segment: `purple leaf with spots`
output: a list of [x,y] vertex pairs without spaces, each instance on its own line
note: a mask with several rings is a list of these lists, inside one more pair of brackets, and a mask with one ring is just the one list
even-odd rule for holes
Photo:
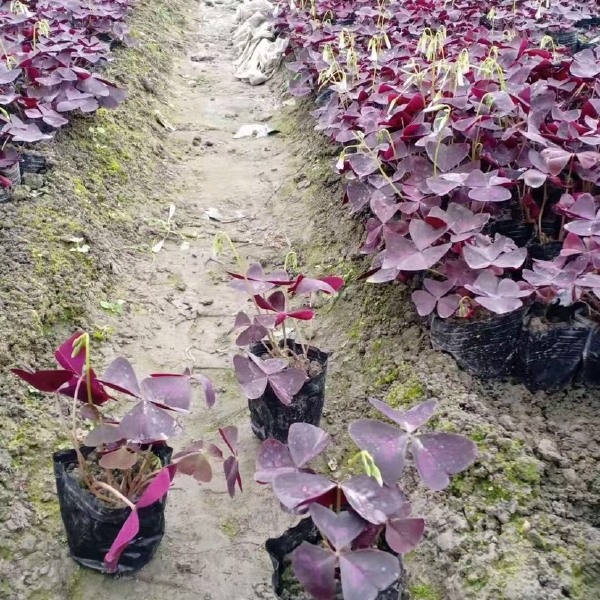
[[437,432],[429,434],[422,434],[414,437],[411,446],[411,451],[415,464],[422,479],[429,488],[435,491],[441,490],[447,487],[450,481],[449,476],[463,471],[473,463],[477,454],[476,444],[464,436],[450,433]]
[[355,514],[345,511],[338,514],[331,510],[318,504],[311,504],[309,511],[310,516],[317,527],[324,536],[331,544],[334,550],[342,550],[350,545],[353,540],[362,532],[366,525],[364,521]]
[[392,484],[399,480],[403,472],[408,441],[408,435],[394,426],[374,420],[363,419],[352,422],[349,427],[350,435],[360,449],[368,451],[372,456],[381,473],[384,482]]
[[322,452],[328,445],[330,441],[330,435],[320,428],[306,423],[293,423],[290,427],[288,437],[288,446],[292,459],[299,469],[312,460]]
[[342,490],[350,506],[365,520],[373,524],[383,524],[394,514],[399,510],[406,500],[405,496],[396,484],[380,486],[375,479],[364,474],[353,477],[341,485]]

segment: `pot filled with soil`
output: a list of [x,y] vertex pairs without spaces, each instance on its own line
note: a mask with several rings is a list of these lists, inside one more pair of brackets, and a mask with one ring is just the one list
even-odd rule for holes
[[[285,443],[291,424],[306,423],[317,426],[320,422],[325,398],[325,384],[329,353],[309,345],[305,340],[314,338],[312,323],[315,313],[313,306],[318,294],[333,296],[343,287],[344,281],[341,277],[331,276],[314,279],[300,274],[292,278],[285,269],[267,274],[260,263],[254,263],[241,273],[230,273],[232,287],[247,294],[254,308],[255,314],[237,313],[233,329],[238,331],[236,344],[240,351],[232,358],[236,377],[248,401],[253,433],[261,440],[272,438]],[[239,255],[240,266],[245,266]]]
[[[307,593],[302,585],[295,577],[292,565],[292,553],[304,542],[317,546],[323,543],[322,536],[311,518],[305,518],[297,525],[289,529],[281,537],[268,539],[265,545],[273,566],[272,584],[275,595],[282,600],[313,600],[314,596]],[[404,572],[401,565],[400,575],[391,585],[384,590],[377,593],[376,600],[403,600],[408,597],[404,585],[405,581]],[[344,600],[340,580],[336,581],[335,600]],[[389,552],[390,548],[381,548]]]
[[535,304],[527,317],[519,339],[518,348],[518,374],[527,387],[531,390],[545,389],[550,390],[564,386],[571,382],[583,362],[583,354],[590,335],[590,324],[576,317],[582,312],[582,307],[577,305],[567,306]]
[[21,152],[20,157],[20,168],[22,173],[43,173],[47,171],[47,160],[43,155],[29,152]]
[[[288,340],[286,346],[290,351],[298,368],[306,371],[306,379],[301,388],[293,395],[290,404],[284,403],[278,395],[277,383],[267,383],[265,390],[259,397],[248,400],[252,431],[260,439],[274,438],[286,442],[290,425],[299,422],[307,423],[318,426],[322,415],[325,399],[325,386],[329,354],[311,346],[305,347],[295,342]],[[265,359],[269,357],[269,347],[262,344],[257,344],[250,349],[251,353],[259,358]]]
[[[213,473],[209,459],[221,462],[229,494],[233,497],[236,486],[241,489],[237,453],[237,428],[224,425],[217,430],[226,448],[198,439],[174,455],[166,440],[181,433],[182,428],[172,415],[189,412],[193,395],[191,374],[187,370],[181,375],[155,373],[139,381],[131,363],[122,356],[113,360],[98,378],[90,360],[90,334],[77,332],[56,350],[55,355],[61,369],[36,371],[13,369],[13,373],[39,391],[50,393],[55,397],[61,423],[72,441],[74,449],[55,452],[53,461],[59,504],[71,555],[80,565],[105,573],[131,573],[141,568],[151,560],[162,539],[165,529],[164,508],[172,480],[179,473],[191,476],[199,482],[210,482]],[[203,385],[209,407],[215,403],[214,389],[208,378],[197,374],[194,379]],[[112,415],[116,402],[126,399],[123,417],[118,421]],[[110,405],[111,416],[104,411]]]
[[[116,508],[104,502],[88,490],[78,474],[78,459],[75,450],[57,451],[53,456],[54,471],[61,514],[67,537],[70,553],[74,560],[85,567],[102,572],[106,571],[104,560],[117,536],[131,513],[129,507]],[[165,528],[165,520],[164,513],[167,495],[153,503],[138,510],[139,531],[122,553],[115,572],[121,574],[134,572],[145,566],[153,557],[162,539]],[[173,450],[167,446],[152,448],[152,453],[162,466],[169,465]],[[82,448],[81,452],[87,460],[93,452],[93,448]],[[132,472],[133,478],[139,473]],[[131,498],[135,501],[139,498]]]
[[527,310],[525,306],[517,310],[501,315],[487,315],[475,320],[457,319],[444,319],[434,316],[431,321],[431,339],[434,349],[442,350],[452,355],[459,365],[475,375],[485,378],[503,376],[511,373],[519,338],[523,324],[523,319]]

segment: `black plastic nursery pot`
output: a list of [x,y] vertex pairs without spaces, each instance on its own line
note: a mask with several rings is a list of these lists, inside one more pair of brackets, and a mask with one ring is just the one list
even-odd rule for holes
[[581,372],[581,378],[583,383],[590,386],[600,387],[600,328],[594,325],[591,325],[586,344],[583,351],[583,362]]
[[47,171],[47,160],[43,155],[27,152],[22,152],[20,156],[20,168],[22,173],[42,173]]
[[8,167],[0,168],[0,175],[1,175],[9,180],[13,186],[21,184],[21,173],[20,164],[18,160],[15,163]]
[[[252,431],[261,440],[273,438],[285,443],[287,439],[289,428],[293,423],[298,422],[308,423],[316,426],[320,424],[325,398],[325,384],[329,354],[314,347],[308,347],[307,353],[309,360],[321,364],[321,370],[318,374],[308,379],[300,390],[294,397],[292,403],[288,406],[284,405],[275,394],[269,384],[263,395],[256,399],[248,400]],[[250,350],[255,356],[264,357],[268,352],[263,344],[256,344]],[[302,346],[292,341],[288,341],[288,347],[296,354],[302,354]]]
[[[77,458],[75,450],[57,451],[53,456],[54,469],[61,515],[65,527],[70,553],[73,559],[81,565],[105,573],[104,558],[121,528],[131,512],[129,508],[113,508],[109,507],[85,489],[71,471],[77,468]],[[166,504],[166,496],[150,506],[138,510],[140,525],[139,533],[130,543],[120,557],[116,574],[132,573],[142,568],[151,560],[163,537],[165,526],[164,512]],[[172,449],[166,445],[152,450],[165,466],[171,461]],[[81,451],[86,457],[94,449],[82,447]]]
[[532,224],[525,223],[510,219],[504,219],[493,222],[486,228],[492,235],[499,234],[512,239],[518,247],[526,246],[532,237],[534,228]]
[[431,339],[434,349],[445,351],[452,355],[459,365],[475,375],[486,378],[507,375],[511,373],[518,342],[523,324],[523,319],[527,309],[523,308],[504,315],[493,315],[486,319],[474,321],[458,320],[444,320],[436,316],[431,320]]
[[574,318],[578,307],[546,307],[535,304],[526,320],[518,343],[518,374],[525,385],[532,391],[557,389],[570,383],[583,362],[583,355],[590,333],[590,328],[587,322]]
[[559,255],[562,249],[563,243],[559,241],[551,241],[544,243],[531,243],[527,245],[528,253],[528,258],[547,261],[551,261]]
[[[293,576],[290,554],[304,541],[314,544],[319,544],[322,540],[321,535],[311,518],[305,518],[297,525],[289,529],[281,537],[268,539],[265,546],[273,565],[272,583],[274,592],[280,600],[312,600],[312,597],[304,592],[301,585]],[[377,595],[377,600],[399,600],[404,598],[404,573],[400,556],[399,558],[401,565],[401,577],[389,587]],[[335,600],[343,600],[341,586],[338,582],[335,596]]]

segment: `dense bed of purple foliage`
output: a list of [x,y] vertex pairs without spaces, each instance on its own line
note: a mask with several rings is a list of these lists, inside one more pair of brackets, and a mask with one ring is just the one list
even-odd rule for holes
[[317,128],[343,147],[337,167],[347,180],[345,200],[351,212],[365,217],[366,235],[361,251],[373,257],[370,282],[413,281],[419,285],[412,297],[421,316],[434,313],[443,318],[473,318],[511,312],[530,302],[571,304],[584,301],[592,315],[600,311],[600,80],[600,49],[589,43],[597,34],[600,11],[595,1],[502,0],[494,2],[419,0],[297,0],[280,4],[275,17],[283,35],[290,35],[295,56],[286,64],[293,74],[290,89],[295,96],[317,94]]
[[[95,70],[111,59],[111,43],[129,41],[127,29],[124,23],[129,4],[129,0],[42,0],[23,3],[17,0],[0,4],[0,106],[1,138],[3,142],[34,142],[51,138],[55,130],[68,123],[68,114],[77,111],[91,113],[100,107],[113,108],[125,97],[125,92],[102,78]],[[10,154],[1,158],[9,165],[13,160]]]

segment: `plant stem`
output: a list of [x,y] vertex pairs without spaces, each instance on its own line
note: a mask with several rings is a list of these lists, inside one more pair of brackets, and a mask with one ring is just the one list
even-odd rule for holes
[[132,502],[119,491],[106,483],[98,481],[94,481],[94,486],[96,486],[106,490],[112,494],[122,502],[128,506],[133,510],[137,510],[133,502]]

